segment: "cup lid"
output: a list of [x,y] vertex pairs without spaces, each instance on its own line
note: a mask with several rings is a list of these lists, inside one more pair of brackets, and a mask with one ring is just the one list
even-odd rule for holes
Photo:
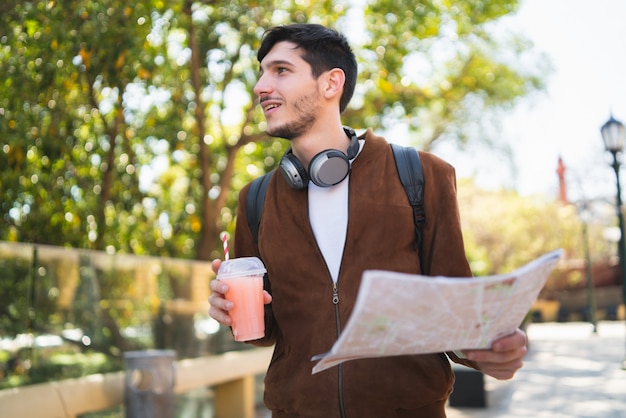
[[217,278],[221,279],[240,276],[249,276],[262,275],[267,271],[262,261],[256,257],[241,257],[223,261],[218,269]]

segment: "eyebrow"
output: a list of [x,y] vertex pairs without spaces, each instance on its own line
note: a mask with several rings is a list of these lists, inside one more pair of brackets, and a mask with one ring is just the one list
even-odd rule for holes
[[292,62],[287,60],[280,59],[276,59],[267,63],[261,64],[260,68],[260,72],[263,73],[263,68],[270,68],[278,66],[288,66],[293,67],[296,65]]

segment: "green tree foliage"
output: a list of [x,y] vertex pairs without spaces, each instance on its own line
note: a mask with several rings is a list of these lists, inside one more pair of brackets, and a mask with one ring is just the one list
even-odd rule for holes
[[0,71],[7,76],[0,85],[0,133],[3,139],[0,161],[4,168],[1,183],[3,224],[1,239],[101,249],[113,243],[121,250],[128,250],[121,232],[137,223],[130,220],[134,210],[140,217],[143,211],[135,205],[141,201],[138,185],[134,147],[138,138],[134,138],[125,121],[123,99],[128,84],[136,80],[141,66],[142,48],[150,26],[141,20],[153,8],[149,2],[142,2],[132,7],[121,1],[66,1],[5,2],[1,16],[3,32],[0,36]]
[[219,230],[233,230],[237,191],[251,179],[274,167],[287,146],[285,141],[269,138],[263,133],[264,123],[252,93],[259,67],[254,54],[266,27],[291,22],[316,22],[335,26],[352,37],[362,72],[354,103],[345,113],[345,122],[356,128],[372,126],[379,130],[404,122],[423,149],[439,139],[463,143],[485,139],[474,126],[489,109],[507,109],[520,98],[542,87],[539,66],[532,73],[509,58],[528,52],[532,46],[495,30],[499,18],[517,10],[517,0],[438,2],[371,1],[363,8],[339,1],[214,2],[185,0],[138,0],[131,5],[119,0],[35,0],[3,2],[0,6],[0,128],[0,167],[1,239],[121,252],[207,260],[220,255]]
[[[466,248],[469,260],[475,275],[486,275],[508,273],[541,255],[549,251],[561,248],[565,250],[564,259],[584,260],[584,253],[581,216],[575,205],[571,204],[564,205],[554,199],[549,199],[544,196],[524,197],[511,190],[483,190],[476,187],[470,179],[464,179],[459,182],[458,196]],[[596,220],[589,221],[589,244],[595,257],[602,258],[610,257],[612,248],[602,234],[608,226],[599,223],[598,219],[607,219],[605,215],[596,214]]]
[[[441,139],[455,142],[459,145],[479,141],[492,142],[491,135],[497,133],[490,126],[497,125],[500,112],[510,109],[519,99],[543,87],[542,74],[547,74],[546,61],[529,52],[530,44],[518,35],[498,30],[498,20],[518,9],[518,1],[445,1],[419,2],[388,0],[369,3],[364,13],[366,32],[363,41],[362,89],[363,101],[354,117],[391,128],[398,123],[407,123],[415,141],[422,149],[430,150],[434,142]],[[521,64],[526,60],[533,63],[531,69]]]
[[[181,200],[169,200],[177,205],[166,212],[172,229],[167,244],[167,254],[181,256],[193,255],[197,258],[206,260],[219,256],[219,230],[232,228],[237,191],[248,181],[275,164],[278,153],[284,150],[284,145],[267,138],[260,129],[262,116],[255,105],[251,92],[257,78],[256,49],[265,29],[271,25],[297,21],[306,21],[308,16],[324,16],[315,21],[326,24],[332,23],[345,9],[327,1],[296,4],[268,3],[264,6],[248,2],[233,2],[217,5],[184,1],[179,13],[171,10],[158,17],[160,32],[153,31],[154,43],[169,39],[170,44],[152,81],[159,88],[170,93],[174,106],[162,114],[177,131],[168,138],[169,151],[175,150],[174,158],[169,161],[169,180],[179,179],[178,171],[187,179],[180,187]],[[150,197],[159,201],[158,193]],[[255,146],[258,141],[263,141],[262,146]],[[243,155],[238,151],[246,146]]]

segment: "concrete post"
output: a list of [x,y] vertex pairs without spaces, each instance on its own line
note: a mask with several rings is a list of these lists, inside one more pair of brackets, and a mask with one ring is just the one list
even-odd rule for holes
[[125,418],[175,418],[175,398],[174,393],[175,375],[174,364],[176,353],[171,350],[149,350],[145,351],[124,352],[125,370],[124,406],[125,406]]

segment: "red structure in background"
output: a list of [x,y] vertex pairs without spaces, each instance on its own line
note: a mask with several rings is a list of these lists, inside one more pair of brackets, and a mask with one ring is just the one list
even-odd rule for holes
[[[559,305],[558,320],[564,321],[575,319],[581,315],[585,317],[589,308],[588,293],[586,278],[586,266],[584,258],[579,260],[567,260],[552,274],[538,298],[545,301],[558,301]],[[618,307],[622,302],[622,277],[620,264],[609,258],[591,263],[591,275],[594,291],[594,296],[597,310],[606,312],[606,318],[613,320]],[[567,195],[567,183],[565,178],[566,168],[563,159],[559,155],[556,171],[559,183],[558,200],[563,206],[570,205]]]
[[558,159],[557,169],[557,173],[559,181],[559,198],[558,196],[559,201],[562,205],[566,205],[570,203],[569,202],[567,196],[567,185],[565,179],[565,174],[566,168],[560,155]]

